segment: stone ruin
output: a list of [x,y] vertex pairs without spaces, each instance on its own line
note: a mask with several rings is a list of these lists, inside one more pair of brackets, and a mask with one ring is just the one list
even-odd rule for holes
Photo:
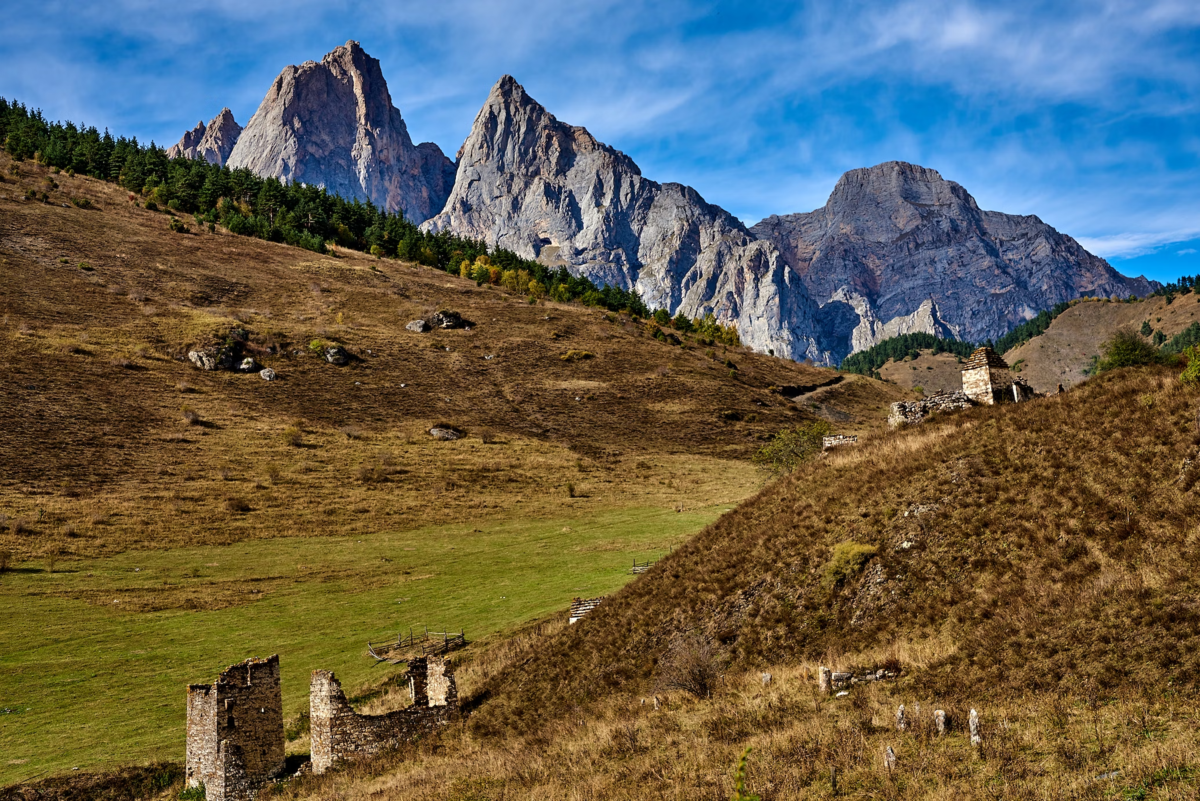
[[376,753],[434,731],[457,718],[459,711],[456,683],[445,659],[437,657],[421,657],[410,660],[407,674],[412,700],[411,707],[380,715],[362,715],[353,710],[334,674],[324,670],[313,671],[310,688],[310,727],[312,771],[320,775],[338,762]]
[[1007,363],[989,347],[979,347],[963,364],[961,374],[963,391],[938,393],[920,401],[892,403],[888,420],[890,429],[920,423],[931,413],[956,411],[979,405],[988,405],[1028,401],[1037,395],[1023,379],[1014,377]]
[[838,446],[857,443],[858,439],[857,435],[832,435],[823,437],[822,444],[823,450],[828,450]]
[[856,673],[849,671],[835,671],[823,666],[818,667],[818,689],[823,694],[830,694],[837,690],[842,690],[856,684],[893,680],[899,677],[900,673],[898,669],[892,668],[881,668],[875,670]]
[[186,765],[185,779],[188,787],[204,786],[207,801],[231,801],[250,798],[264,784],[283,772],[285,760],[279,657],[274,655],[264,659],[252,658],[225,669],[213,685],[189,685],[187,689]]
[[[265,784],[283,774],[285,764],[281,685],[278,654],[265,659],[252,658],[224,670],[213,685],[188,685],[185,779],[188,788],[204,786],[206,801],[250,801]],[[447,660],[439,657],[412,658],[406,673],[413,704],[401,710],[377,716],[360,715],[353,710],[332,671],[313,670],[310,688],[311,766],[314,773],[323,773],[336,762],[378,752],[432,732],[458,717],[459,705],[456,684]]]

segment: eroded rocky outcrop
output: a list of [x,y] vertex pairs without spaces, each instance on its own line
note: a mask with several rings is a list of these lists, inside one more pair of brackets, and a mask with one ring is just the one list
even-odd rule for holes
[[226,163],[242,131],[242,127],[238,124],[229,108],[224,109],[206,125],[201,121],[190,131],[184,134],[179,142],[167,150],[167,158],[178,158],[203,159],[211,164],[222,165]]
[[493,88],[459,154],[455,187],[443,211],[425,224],[426,228],[478,239],[552,265],[562,265],[595,281],[638,290],[650,306],[697,317],[711,313],[723,322],[736,324],[746,345],[782,356],[825,361],[828,356],[821,344],[819,310],[772,244],[759,241],[731,214],[707,202],[692,187],[648,181],[628,156],[596,140],[586,129],[561,122],[535,101],[511,76],[504,76]]
[[345,198],[367,200],[390,212],[400,211],[411,221],[422,222],[442,209],[454,181],[454,165],[434,143],[414,145],[399,111],[393,104],[378,61],[369,55],[353,40],[327,54],[320,62],[309,61],[299,66],[288,66],[280,73],[237,142],[228,160],[230,168],[248,168],[259,175],[320,186]]
[[824,207],[813,212],[769,217],[750,229],[756,236],[777,246],[788,266],[798,275],[827,315],[839,304],[846,319],[858,321],[850,328],[838,331],[832,346],[840,356],[898,334],[919,331],[977,341],[998,337],[1041,310],[1081,295],[1144,295],[1154,288],[1145,278],[1126,278],[1070,238],[1033,216],[1019,216],[981,210],[963,186],[943,179],[937,171],[901,162],[890,162],[844,173]]

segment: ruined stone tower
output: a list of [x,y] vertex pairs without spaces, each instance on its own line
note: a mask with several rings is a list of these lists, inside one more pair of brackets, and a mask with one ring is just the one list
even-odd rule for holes
[[213,685],[189,685],[187,691],[186,782],[188,787],[204,785],[207,801],[238,801],[249,798],[264,783],[280,774],[284,767],[284,737],[279,660],[278,654],[265,659],[252,658],[225,669]]
[[989,347],[980,347],[975,350],[962,366],[962,380],[963,392],[975,403],[986,405],[1009,402],[1024,399],[1013,394],[1014,381],[1008,364]]
[[455,719],[458,714],[458,700],[455,680],[446,660],[438,657],[421,657],[409,661],[408,676],[413,705],[397,711],[377,716],[360,715],[353,710],[334,674],[324,670],[313,670],[310,688],[310,729],[312,769],[315,774],[323,773],[336,762],[374,753],[431,732]]

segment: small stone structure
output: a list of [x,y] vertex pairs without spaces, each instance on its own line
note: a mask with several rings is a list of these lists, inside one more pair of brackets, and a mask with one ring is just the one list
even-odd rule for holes
[[1037,394],[1023,379],[1014,377],[1007,363],[989,347],[980,347],[963,363],[962,376],[962,391],[936,394],[920,401],[892,403],[888,421],[891,428],[920,423],[931,413],[957,411],[976,405],[991,405],[1004,403],[1023,402],[1034,398]]
[[285,760],[279,657],[274,655],[264,659],[252,658],[225,669],[213,685],[189,685],[187,691],[186,763],[185,774],[187,787],[204,786],[207,801],[234,801],[251,798],[259,787],[282,772]]
[[854,684],[867,683],[894,679],[899,676],[899,670],[883,668],[873,671],[854,673],[848,671],[840,672],[833,671],[823,666],[818,667],[818,681],[819,691],[823,694],[830,694],[833,690],[844,689]]
[[310,688],[310,728],[312,771],[317,774],[323,773],[337,762],[375,753],[434,731],[457,718],[459,711],[456,683],[445,659],[437,657],[421,657],[410,660],[407,674],[413,701],[408,708],[377,716],[360,715],[353,710],[333,672],[322,670],[313,671]]
[[569,624],[573,624],[596,608],[605,598],[605,596],[589,599],[574,598],[570,606],[569,620]]
[[1025,401],[1031,399],[1036,394],[1023,379],[1015,378],[1005,360],[988,347],[977,348],[963,365],[962,372],[963,392],[974,402],[983,405]]
[[823,450],[828,450],[838,446],[857,443],[858,439],[857,435],[835,435],[831,436],[823,437]]
[[964,392],[952,392],[950,393],[939,393],[919,401],[909,402],[897,402],[892,404],[888,420],[889,427],[893,429],[906,425],[913,425],[921,422],[929,415],[935,412],[946,412],[957,411],[970,408],[975,404]]

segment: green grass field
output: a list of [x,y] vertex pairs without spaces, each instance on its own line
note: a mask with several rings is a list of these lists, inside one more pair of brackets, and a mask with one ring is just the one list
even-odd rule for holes
[[[348,690],[381,681],[399,668],[377,666],[364,650],[367,639],[383,639],[401,629],[463,630],[472,641],[567,607],[572,597],[610,593],[632,579],[627,570],[633,559],[655,558],[713,520],[726,506],[682,513],[659,509],[620,510],[549,521],[450,526],[341,538],[282,538],[222,546],[125,553],[112,558],[58,563],[51,574],[43,563],[26,563],[0,578],[0,710],[0,770],[0,786],[73,769],[94,770],[152,759],[183,759],[184,685],[213,681],[220,670],[251,655],[281,654],[285,719],[306,709],[309,672],[315,668],[335,669]],[[127,611],[150,598],[153,602],[225,606],[209,610]]]

